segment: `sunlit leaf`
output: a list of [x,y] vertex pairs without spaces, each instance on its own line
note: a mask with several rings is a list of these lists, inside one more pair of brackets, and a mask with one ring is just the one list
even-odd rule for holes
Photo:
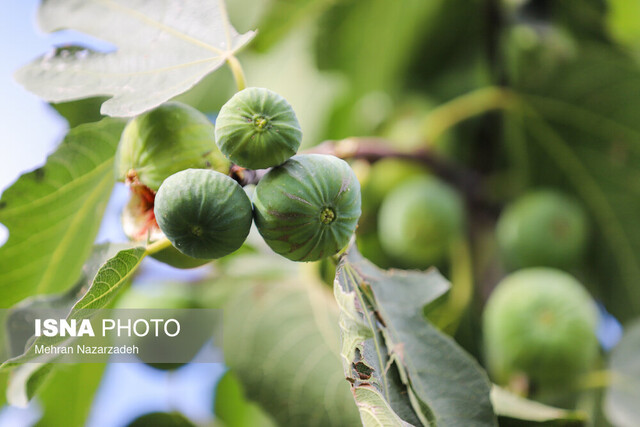
[[254,36],[253,31],[239,35],[229,22],[223,0],[195,0],[191,1],[171,0],[48,0],[41,4],[38,15],[39,24],[43,30],[49,32],[64,29],[74,29],[111,43],[116,46],[115,52],[98,52],[77,46],[59,48],[19,70],[16,75],[17,80],[31,91],[50,102],[60,102],[96,96],[113,96],[102,105],[101,113],[111,116],[132,116],[150,109],[189,89],[206,75],[220,67],[231,56]]
[[31,295],[57,292],[67,289],[79,278],[83,264],[90,252],[114,183],[113,168],[113,159],[123,126],[122,122],[110,118],[99,122],[80,126],[71,130],[56,152],[51,155],[44,166],[23,176],[3,193],[0,203],[0,222],[9,229],[9,238],[6,244],[0,248],[0,306],[6,308]]

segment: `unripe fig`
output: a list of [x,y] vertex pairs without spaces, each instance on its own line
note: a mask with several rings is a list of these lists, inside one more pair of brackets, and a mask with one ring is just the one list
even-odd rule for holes
[[176,102],[168,102],[131,120],[123,131],[115,159],[115,173],[118,180],[134,184],[142,184],[156,192],[165,178],[175,173],[188,168],[212,168],[224,173],[228,172],[230,164],[219,151],[215,143],[214,127],[204,114],[187,105]]
[[266,168],[279,165],[295,154],[300,145],[302,137],[302,132],[294,111],[287,101],[276,93],[266,89],[251,87],[243,90],[234,95],[221,109],[216,121],[215,135],[216,143],[224,155],[237,165],[247,168],[256,169]]
[[257,185],[253,199],[255,220],[258,230],[270,247],[277,253],[293,261],[315,261],[335,254],[347,245],[355,230],[361,211],[360,186],[353,171],[345,161],[331,155],[309,154],[294,156],[282,165],[269,171]]
[[[122,224],[125,235],[132,241],[141,243],[154,242],[165,237],[157,224],[153,210],[154,206],[155,193],[148,187],[141,185],[131,185],[131,190],[129,203],[125,207],[122,213]],[[185,255],[172,246],[151,255],[155,259],[176,268],[185,269],[193,268],[201,266],[211,261],[210,259],[203,259],[195,258]]]
[[512,376],[525,374],[531,383],[539,390],[570,387],[580,374],[591,368],[597,355],[597,341],[596,337],[597,309],[590,296],[581,284],[568,274],[556,269],[538,267],[521,270],[511,274],[501,281],[490,296],[483,315],[485,350],[490,371],[495,380],[502,385],[508,383]]
[[524,195],[505,209],[498,221],[496,232],[500,250],[507,267],[513,269],[538,266],[548,266],[561,268],[573,266],[583,255],[588,238],[588,219],[582,208],[572,199],[556,191],[542,190]]
[[419,177],[410,180],[395,189],[385,198],[379,211],[378,228],[382,248],[400,264],[406,268],[426,268],[443,260],[451,244],[463,231],[464,209],[462,200],[453,188],[433,177]]
[[184,254],[196,258],[215,259],[229,254],[240,248],[249,233],[252,220],[251,202],[240,185],[228,176],[214,171],[201,169],[189,169],[177,173],[167,178],[160,188],[156,196],[154,210],[157,222],[161,230],[176,248]]

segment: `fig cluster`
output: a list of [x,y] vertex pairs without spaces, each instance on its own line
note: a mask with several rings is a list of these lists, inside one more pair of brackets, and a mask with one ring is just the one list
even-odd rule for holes
[[[356,228],[361,211],[359,182],[348,164],[335,156],[315,154],[296,154],[302,139],[302,132],[292,107],[279,95],[264,88],[249,88],[237,93],[221,109],[214,126],[202,113],[181,103],[168,103],[132,120],[123,133],[116,159],[116,177],[130,185],[132,196],[130,205],[123,215],[125,230],[132,239],[153,241],[166,236],[173,246],[156,254],[157,259],[178,267],[189,268],[232,253],[242,246],[254,221],[265,242],[277,253],[294,261],[315,261],[335,254],[347,245]],[[243,168],[258,169],[269,168],[255,188],[253,203],[238,182],[229,176],[231,163]]]

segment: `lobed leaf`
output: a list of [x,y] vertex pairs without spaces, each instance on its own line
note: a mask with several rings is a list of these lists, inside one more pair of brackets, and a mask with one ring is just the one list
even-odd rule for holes
[[55,153],[49,156],[44,166],[22,176],[2,194],[0,201],[0,221],[9,229],[9,239],[0,249],[0,306],[6,308],[31,295],[58,292],[68,288],[79,278],[84,261],[89,255],[114,183],[113,160],[123,126],[122,122],[111,119],[106,119],[99,122],[80,126],[71,130]]
[[74,29],[111,43],[118,48],[113,52],[98,52],[76,46],[59,48],[20,69],[15,78],[30,91],[50,102],[60,102],[98,96],[111,96],[102,106],[101,113],[111,116],[133,116],[155,107],[192,87],[205,76],[221,66],[254,36],[254,31],[239,35],[230,24],[223,0],[135,0],[48,0],[41,3],[37,20],[43,30],[49,32],[65,29]]

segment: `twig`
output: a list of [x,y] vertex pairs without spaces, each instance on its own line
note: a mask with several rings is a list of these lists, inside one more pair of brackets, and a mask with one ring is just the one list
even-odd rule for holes
[[[452,163],[429,150],[420,149],[409,152],[401,151],[394,149],[389,141],[381,138],[366,137],[358,138],[354,137],[336,141],[332,140],[324,142],[304,152],[304,153],[329,154],[344,159],[361,159],[374,163],[385,158],[397,158],[419,163],[427,167],[431,171],[460,190],[471,207],[478,208],[494,213],[498,212],[498,207],[488,201],[483,179],[481,175],[473,171]],[[231,176],[242,185],[257,184],[268,170],[249,170],[234,165],[231,170]]]

